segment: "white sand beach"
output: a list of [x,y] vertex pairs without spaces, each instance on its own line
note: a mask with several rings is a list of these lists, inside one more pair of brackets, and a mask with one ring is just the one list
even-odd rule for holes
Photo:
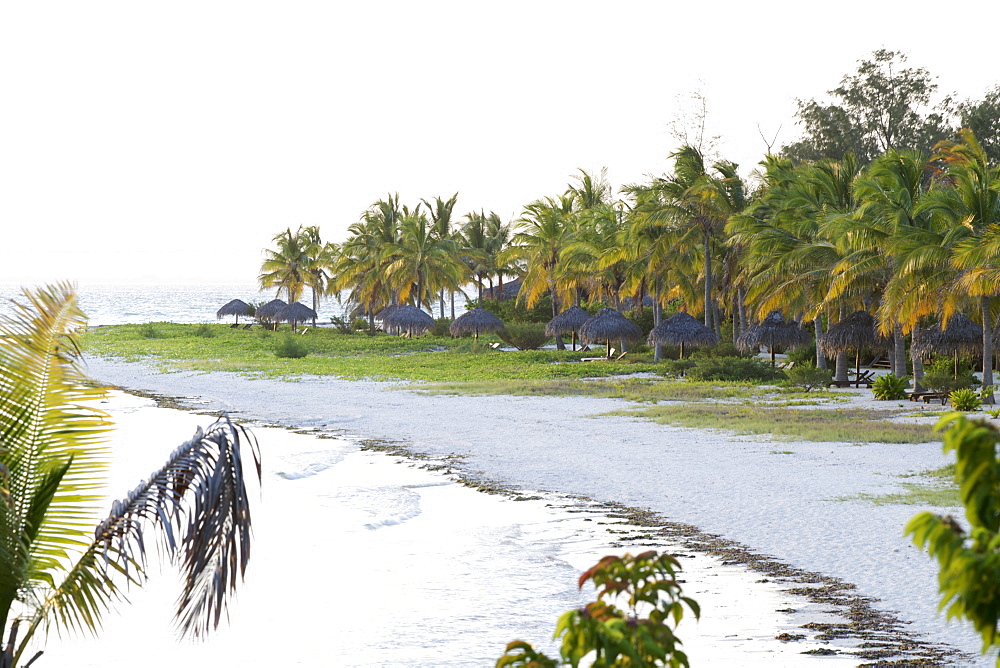
[[[936,468],[946,463],[939,444],[909,445],[783,442],[669,427],[631,418],[591,416],[628,405],[620,400],[585,398],[425,396],[391,384],[305,377],[295,382],[246,378],[231,374],[159,373],[146,366],[89,358],[88,371],[93,378],[116,386],[181,398],[207,411],[226,410],[239,418],[340,433],[349,438],[397,441],[416,452],[435,456],[462,455],[461,467],[484,478],[527,490],[546,490],[649,509],[673,522],[686,523],[734,541],[797,568],[839,578],[857,586],[856,594],[875,599],[874,608],[895,612],[913,635],[976,655],[980,642],[964,625],[946,623],[938,612],[934,564],[903,537],[903,526],[920,508],[841,499],[864,493],[879,494],[899,490],[899,474]],[[799,656],[790,662],[771,665],[806,665],[815,659]],[[964,657],[961,665],[991,662]]]

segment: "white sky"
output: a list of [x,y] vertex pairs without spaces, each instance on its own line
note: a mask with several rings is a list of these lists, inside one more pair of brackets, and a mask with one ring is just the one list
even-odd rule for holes
[[[1000,5],[983,2],[953,20],[940,4],[919,1],[811,3],[797,2],[478,2],[126,2],[4,2],[0,8],[0,281],[29,282],[67,278],[86,281],[254,281],[270,238],[286,227],[319,224],[325,239],[339,241],[367,205],[393,191],[407,204],[459,192],[457,211],[494,210],[509,221],[532,199],[562,193],[575,170],[607,167],[614,186],[670,171],[667,155],[679,145],[667,128],[679,112],[678,101],[699,87],[708,99],[710,130],[722,136],[721,153],[749,173],[766,149],[757,127],[781,144],[795,139],[795,98],[821,97],[877,47],[902,50],[937,77],[942,90],[978,98],[999,79],[986,26],[996,26]],[[955,40],[979,25],[978,38]]]

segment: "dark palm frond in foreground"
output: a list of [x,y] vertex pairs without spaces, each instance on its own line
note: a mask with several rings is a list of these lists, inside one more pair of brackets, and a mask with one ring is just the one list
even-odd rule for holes
[[0,629],[7,640],[0,649],[0,668],[28,667],[42,654],[38,650],[29,659],[25,654],[38,629],[96,632],[112,602],[124,599],[123,585],[144,584],[147,551],[146,528],[152,527],[167,555],[179,562],[185,580],[176,615],[181,633],[197,637],[218,625],[237,581],[246,571],[252,530],[242,455],[248,447],[261,480],[260,450],[250,434],[224,417],[174,451],[164,466],[113,507],[109,516],[94,530],[106,484],[105,476],[111,453],[104,439],[112,425],[95,403],[106,396],[82,374],[76,333],[86,322],[71,284],[61,284],[23,292],[24,302],[13,302],[12,314],[0,314]]
[[251,434],[224,416],[203,432],[200,427],[193,438],[175,449],[165,465],[121,500],[114,502],[110,515],[95,530],[95,546],[103,547],[106,560],[116,562],[116,569],[127,573],[132,562],[145,563],[147,543],[143,527],[148,522],[162,531],[161,542],[170,558],[180,561],[185,583],[176,614],[182,633],[198,636],[218,626],[227,603],[227,597],[245,573],[250,554],[251,518],[244,476],[241,450],[244,443],[251,451],[259,482],[261,471],[259,447]]

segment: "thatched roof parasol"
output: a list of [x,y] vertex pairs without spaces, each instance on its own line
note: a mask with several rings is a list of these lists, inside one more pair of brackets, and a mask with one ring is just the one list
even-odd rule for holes
[[981,351],[983,342],[982,327],[978,325],[967,317],[961,314],[953,315],[948,321],[946,328],[942,329],[940,322],[927,329],[915,330],[911,349],[914,354],[923,356],[931,352],[955,355],[963,353],[976,353]]
[[736,345],[743,352],[759,350],[760,346],[767,346],[769,350],[772,364],[774,364],[774,350],[776,346],[789,349],[796,348],[809,343],[811,339],[810,334],[794,322],[786,322],[780,311],[774,310],[757,326],[751,327],[738,337]]
[[891,344],[890,340],[878,333],[875,320],[868,312],[859,310],[829,328],[827,332],[820,335],[818,343],[823,353],[829,356],[845,351],[865,349],[880,350],[888,350]]
[[647,339],[649,345],[663,344],[680,345],[680,358],[683,359],[684,345],[703,346],[713,346],[719,344],[719,338],[715,332],[687,313],[679,312],[660,323],[651,330]]
[[573,306],[568,309],[564,310],[547,323],[544,331],[547,336],[555,337],[568,332],[572,332],[572,338],[573,350],[576,350],[576,338],[580,328],[591,316],[588,312],[578,306]]
[[[419,335],[433,328],[435,323],[434,319],[423,310],[411,305],[402,305],[394,307],[389,307],[380,314],[385,330],[400,334]],[[386,315],[389,308],[393,309]]]
[[818,337],[818,344],[823,354],[831,356],[852,350],[856,351],[856,373],[860,376],[860,350],[868,349],[885,351],[891,349],[891,341],[879,333],[877,329],[875,319],[865,311],[859,310],[829,328],[829,330]]
[[642,338],[642,330],[618,311],[611,308],[602,308],[581,326],[579,332],[582,340],[587,344],[603,342],[607,343],[609,354],[611,349],[610,343],[612,340],[637,341]]
[[241,315],[245,316],[250,314],[252,309],[247,303],[239,299],[233,299],[222,307],[217,312],[217,319],[221,319],[225,316],[231,315],[235,316],[235,324],[238,325],[238,319]]
[[275,299],[259,307],[256,311],[256,318],[263,320],[267,320],[274,319],[278,312],[287,306],[287,303],[280,299]]
[[399,304],[392,304],[385,307],[379,311],[375,315],[375,319],[384,322],[385,318],[391,316],[393,312],[405,305]]
[[295,301],[281,309],[274,317],[276,321],[290,322],[293,332],[296,328],[297,323],[304,322],[315,319],[317,315],[313,309],[304,305],[297,301]]
[[503,322],[494,314],[480,307],[478,307],[459,316],[450,326],[449,330],[451,335],[455,337],[471,332],[477,340],[480,333],[505,331],[505,327]]

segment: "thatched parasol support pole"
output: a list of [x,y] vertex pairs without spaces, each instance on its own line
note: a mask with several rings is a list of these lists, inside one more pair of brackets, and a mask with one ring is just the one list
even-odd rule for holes
[[680,348],[679,359],[683,361],[684,353],[684,345],[683,341],[679,344]]

